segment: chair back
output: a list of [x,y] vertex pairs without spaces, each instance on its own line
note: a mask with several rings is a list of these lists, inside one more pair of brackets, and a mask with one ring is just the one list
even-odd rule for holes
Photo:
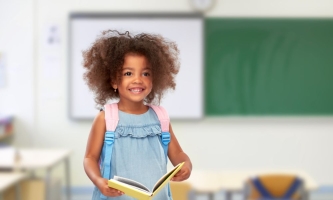
[[245,200],[257,200],[261,199],[270,200],[278,199],[289,200],[303,200],[304,194],[304,188],[303,181],[295,175],[281,174],[269,174],[265,175],[261,175],[250,179],[245,183]]

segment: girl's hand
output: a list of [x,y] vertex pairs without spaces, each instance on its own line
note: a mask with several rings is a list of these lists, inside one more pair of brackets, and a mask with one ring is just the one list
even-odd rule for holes
[[183,167],[181,169],[171,180],[174,181],[183,181],[189,178],[191,173],[191,168],[187,165],[186,164],[188,163],[185,163]]
[[101,178],[97,181],[96,185],[97,187],[104,196],[115,197],[123,195],[124,193],[116,189],[112,188],[111,189],[108,185],[108,180],[103,178]]

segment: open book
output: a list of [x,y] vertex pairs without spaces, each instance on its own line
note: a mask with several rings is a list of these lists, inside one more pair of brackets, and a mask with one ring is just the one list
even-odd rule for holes
[[142,200],[151,200],[170,180],[182,167],[184,165],[184,161],[173,168],[173,169],[159,179],[155,184],[152,190],[148,189],[147,187],[142,184],[137,182],[130,179],[125,178],[117,176],[114,176],[114,178],[109,180],[108,182],[108,186],[114,188],[123,192],[127,195]]

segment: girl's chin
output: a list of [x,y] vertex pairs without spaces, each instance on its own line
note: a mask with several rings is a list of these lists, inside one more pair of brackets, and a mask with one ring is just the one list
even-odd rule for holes
[[133,102],[134,103],[139,103],[143,102],[145,98],[139,97],[141,98],[130,98],[129,100]]

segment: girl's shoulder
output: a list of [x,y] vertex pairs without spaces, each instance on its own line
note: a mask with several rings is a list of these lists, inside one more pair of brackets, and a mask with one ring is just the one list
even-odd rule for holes
[[100,112],[98,112],[96,116],[94,121],[105,121],[105,111],[104,110],[100,110]]

